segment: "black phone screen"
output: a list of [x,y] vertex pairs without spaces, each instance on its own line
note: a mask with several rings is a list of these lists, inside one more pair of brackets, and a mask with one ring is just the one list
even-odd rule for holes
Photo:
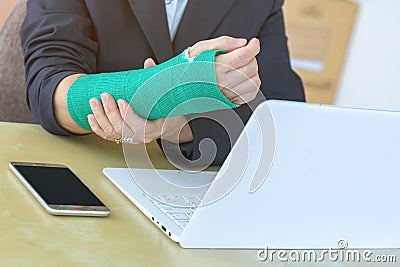
[[71,170],[67,168],[36,166],[29,166],[13,165],[21,174],[25,179],[43,199],[48,205],[71,205],[94,206],[105,206],[81,181]]

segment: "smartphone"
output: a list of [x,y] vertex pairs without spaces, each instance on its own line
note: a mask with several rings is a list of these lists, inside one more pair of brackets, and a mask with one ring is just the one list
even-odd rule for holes
[[22,183],[26,187],[45,209],[49,213],[55,215],[90,216],[99,216],[104,217],[109,215],[110,211],[70,169],[64,165],[40,163],[14,162],[10,162],[9,167]]

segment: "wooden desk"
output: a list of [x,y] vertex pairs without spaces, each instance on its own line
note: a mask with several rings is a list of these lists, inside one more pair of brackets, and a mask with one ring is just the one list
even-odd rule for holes
[[[101,172],[104,167],[126,167],[121,147],[111,142],[105,142],[94,136],[74,137],[61,137],[46,133],[40,126],[0,122],[0,267],[33,266],[150,266],[237,266],[266,265],[257,260],[257,251],[219,250],[195,250],[183,249],[165,236],[117,189],[108,180]],[[50,215],[39,205],[8,168],[9,161],[30,161],[66,164],[111,208],[111,215],[107,218],[61,217]],[[165,168],[169,166],[156,144],[151,144],[148,148],[157,167]],[[135,163],[139,167],[148,167],[139,154]]]
[[[199,266],[293,266],[289,263],[277,261],[260,262],[257,257],[257,250],[227,250],[183,249],[164,235],[117,189],[108,180],[101,172],[104,167],[126,167],[121,146],[101,140],[93,135],[80,137],[62,137],[49,134],[37,125],[32,125],[0,122],[0,267],[38,266],[42,267],[53,266],[86,266],[130,266],[188,266],[192,267]],[[66,164],[111,208],[111,215],[107,218],[72,217],[53,216],[49,214],[39,205],[8,168],[9,161],[31,161]],[[153,163],[158,168],[172,168],[154,142],[147,147]],[[365,266],[364,262],[359,263],[333,262],[327,260],[322,263],[325,266]],[[134,160],[137,167],[150,167],[143,154],[139,153]],[[400,260],[400,250],[384,251],[377,250],[374,254],[389,255],[397,255],[397,260]],[[321,263],[295,262],[295,266],[320,266]],[[385,263],[378,266],[397,266],[396,263]],[[236,234],[240,234],[239,228]]]

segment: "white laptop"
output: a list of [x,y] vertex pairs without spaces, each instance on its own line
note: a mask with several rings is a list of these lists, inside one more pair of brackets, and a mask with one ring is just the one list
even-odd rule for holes
[[337,247],[338,240],[345,240],[349,248],[400,248],[400,112],[379,111],[273,100],[269,100],[259,105],[249,120],[219,172],[203,172],[193,173],[175,170],[105,168],[103,172],[162,232],[185,248],[284,248],[288,249],[315,248],[325,249]]

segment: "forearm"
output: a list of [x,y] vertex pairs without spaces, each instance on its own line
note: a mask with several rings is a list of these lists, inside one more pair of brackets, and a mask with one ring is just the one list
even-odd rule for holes
[[[53,107],[55,116],[57,121],[60,125],[62,127],[71,133],[82,134],[90,133],[90,131],[83,129],[77,125],[70,115],[68,111],[67,102],[67,97],[68,91],[73,83],[80,77],[84,76],[84,74],[76,74],[68,76],[61,81],[57,87],[54,93],[53,102]],[[179,143],[184,143],[189,142],[193,140],[193,136],[191,128],[187,122],[187,120],[184,116],[180,116],[171,118],[165,123],[163,128],[164,132],[161,134],[160,138],[168,140],[172,142]]]
[[67,101],[67,97],[68,91],[73,83],[79,78],[86,74],[75,74],[66,77],[60,82],[54,92],[53,99],[53,108],[55,117],[59,125],[71,133],[80,134],[85,134],[91,132],[78,126],[75,122],[70,115],[68,111]]
[[191,61],[183,53],[161,64],[151,68],[121,72],[93,74],[78,78],[70,87],[67,93],[67,109],[74,122],[82,128],[88,130],[92,129],[86,118],[92,111],[88,101],[94,97],[100,100],[100,95],[105,92],[109,93],[115,100],[122,99],[127,101],[138,115],[145,119],[151,120],[189,114],[236,107],[221,92],[217,84],[214,62],[215,56],[220,51],[215,50],[202,52]]
[[[20,31],[22,49],[24,57],[28,102],[30,109],[34,115],[35,122],[40,124],[49,132],[61,135],[70,135],[78,132],[72,127],[65,126],[69,114],[59,101],[63,90],[57,91],[67,81],[66,77],[81,73],[95,73],[97,64],[96,57],[98,53],[98,42],[91,33],[95,32],[89,15],[83,1],[64,1],[30,0],[27,4],[27,14]],[[58,113],[58,119],[54,116]]]
[[177,116],[175,117],[171,117],[164,120],[163,119],[163,124],[161,127],[161,134],[159,138],[166,140],[173,143],[185,143],[193,141],[193,135],[192,130],[185,116]]
[[[83,134],[90,133],[90,131],[83,129],[77,125],[70,115],[68,111],[67,102],[67,97],[68,91],[73,83],[80,77],[84,76],[84,74],[75,74],[67,77],[62,80],[57,87],[54,93],[53,102],[53,107],[55,116],[57,121],[61,127],[72,133],[79,134]],[[193,136],[191,128],[188,123],[186,118],[182,116],[171,118],[166,122],[162,128],[163,132],[160,134],[160,138],[176,143],[185,143],[189,142],[193,140]]]
[[179,135],[179,143],[185,143],[193,141],[193,135],[192,130],[189,124],[186,121],[186,123],[182,129],[182,130]]

